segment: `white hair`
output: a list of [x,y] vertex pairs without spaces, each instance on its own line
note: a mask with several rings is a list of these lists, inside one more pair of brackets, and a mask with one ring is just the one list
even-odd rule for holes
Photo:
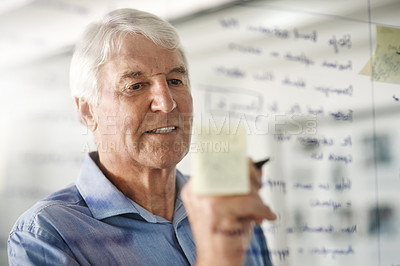
[[71,93],[73,97],[83,98],[92,104],[96,105],[100,97],[100,90],[98,82],[99,78],[98,74],[100,66],[105,63],[111,53],[118,51],[122,44],[123,40],[127,34],[141,34],[148,38],[156,44],[167,49],[177,49],[182,56],[187,69],[187,61],[177,33],[174,27],[166,21],[152,14],[138,10],[125,8],[113,11],[109,13],[101,20],[88,25],[76,47],[71,61],[70,72],[70,81]]

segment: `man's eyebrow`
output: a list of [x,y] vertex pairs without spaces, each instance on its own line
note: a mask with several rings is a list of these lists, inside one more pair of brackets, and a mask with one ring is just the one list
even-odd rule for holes
[[125,72],[121,77],[121,79],[132,78],[140,76],[144,75],[143,74],[143,73],[139,71],[136,71],[132,72]]
[[185,67],[183,66],[178,66],[180,67],[176,67],[172,69],[169,73],[176,73],[185,74],[183,75],[187,74],[187,71]]
[[[122,74],[121,79],[131,78],[140,77],[138,76],[143,76],[143,73],[140,71],[133,71],[129,72],[126,72]],[[178,66],[180,67],[176,67],[170,70],[169,73],[178,73],[186,75],[187,73],[187,71],[185,67],[183,66]]]

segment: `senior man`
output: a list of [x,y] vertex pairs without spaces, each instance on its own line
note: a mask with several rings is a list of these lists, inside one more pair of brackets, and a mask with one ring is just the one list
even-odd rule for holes
[[258,194],[261,172],[253,167],[250,160],[251,193],[239,196],[201,196],[193,194],[187,178],[176,170],[176,165],[188,152],[191,136],[192,114],[192,98],[189,86],[187,62],[175,29],[170,24],[151,14],[131,9],[121,9],[109,13],[100,21],[89,25],[75,51],[71,64],[71,88],[82,122],[93,132],[98,149],[85,158],[77,181],[72,185],[51,195],[38,203],[20,217],[9,236],[8,251],[10,265],[241,265],[271,265],[263,231],[255,223],[260,224],[263,219],[275,220],[275,215],[262,202]]

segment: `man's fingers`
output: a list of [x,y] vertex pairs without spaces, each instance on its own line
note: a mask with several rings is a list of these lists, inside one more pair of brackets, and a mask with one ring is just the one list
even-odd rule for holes
[[237,217],[237,219],[247,219],[255,221],[260,220],[266,219],[271,221],[276,219],[276,214],[266,205],[263,202],[259,195],[249,194],[251,195],[231,196],[218,196],[214,197],[208,201],[209,205],[209,209],[214,213],[218,213],[219,216],[228,217]]
[[272,221],[277,218],[276,214],[270,209],[270,207],[264,204],[259,196],[253,196],[249,195],[249,196],[240,197],[233,199],[227,207],[227,211],[230,211],[232,215],[234,215],[242,219],[250,219],[256,222],[264,219]]
[[190,190],[190,180],[182,191],[182,200],[188,204],[203,205],[204,208],[220,217],[237,217],[240,219],[249,219],[257,222],[266,219],[272,221],[278,217],[276,215],[268,206],[264,204],[261,198],[257,193],[253,193],[244,195],[226,196],[210,196],[194,195]]

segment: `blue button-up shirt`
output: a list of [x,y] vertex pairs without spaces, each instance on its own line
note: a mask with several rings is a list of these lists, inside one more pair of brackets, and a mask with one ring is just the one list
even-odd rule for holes
[[[180,196],[180,191],[188,179],[177,170],[176,179],[177,194],[173,219],[169,221],[161,217],[154,215],[127,197],[114,186],[104,175],[95,163],[96,153],[91,153],[85,160],[78,178],[75,184],[51,195],[38,203],[20,217],[11,231],[8,242],[9,265],[163,265],[195,265],[196,252],[192,234],[185,209]],[[264,236],[261,229],[257,227],[250,246],[245,265],[270,265],[269,256]]]

